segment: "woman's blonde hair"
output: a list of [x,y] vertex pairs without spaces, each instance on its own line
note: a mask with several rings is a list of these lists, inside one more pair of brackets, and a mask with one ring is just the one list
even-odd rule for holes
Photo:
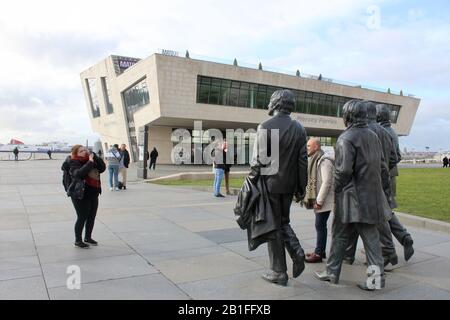
[[79,150],[79,149],[83,147],[83,145],[77,144],[78,145],[74,145],[71,149],[71,153],[72,157],[76,157]]

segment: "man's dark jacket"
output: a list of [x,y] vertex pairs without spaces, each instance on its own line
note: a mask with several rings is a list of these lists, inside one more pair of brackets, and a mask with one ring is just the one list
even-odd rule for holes
[[130,155],[128,151],[129,150],[123,150],[125,151],[120,151],[120,152],[124,158],[123,161],[125,168],[128,168],[129,167],[130,159]]
[[335,216],[340,219],[343,224],[354,223],[379,224],[387,219],[392,214],[385,194],[389,188],[389,172],[385,162],[381,144],[376,134],[369,129],[367,123],[350,125],[339,137],[336,145],[335,156],[335,184],[336,200]]

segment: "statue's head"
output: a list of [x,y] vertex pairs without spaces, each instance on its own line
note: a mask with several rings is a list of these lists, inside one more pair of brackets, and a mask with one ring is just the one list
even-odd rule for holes
[[376,104],[377,116],[377,122],[390,122],[390,111],[389,107],[385,104],[378,104],[377,106]]
[[343,118],[345,126],[348,127],[354,124],[367,124],[367,108],[363,101],[356,99],[352,99],[346,103],[343,107]]
[[366,100],[364,100],[363,103],[366,107],[367,111],[367,115],[369,122],[378,120],[377,119],[377,112],[376,105],[374,102]]
[[270,99],[269,106],[268,105],[269,111],[269,115],[273,115],[274,112],[277,111],[283,112],[289,114],[294,110],[295,102],[295,98],[293,94],[290,90],[284,89],[282,90],[278,90],[273,93]]

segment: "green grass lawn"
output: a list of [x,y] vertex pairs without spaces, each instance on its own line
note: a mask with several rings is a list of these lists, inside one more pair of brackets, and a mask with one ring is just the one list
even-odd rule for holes
[[442,168],[425,168],[423,169],[401,169],[397,178],[397,201],[399,206],[396,210],[400,212],[408,213],[420,216],[443,221],[450,222],[450,169]]
[[[416,169],[400,169],[400,174],[397,180],[397,201],[399,206],[396,210],[400,212],[409,213],[415,215],[443,221],[450,222],[450,169],[438,168],[420,168]],[[160,181],[155,183],[163,185],[192,186],[212,186],[214,180],[208,179],[203,180]],[[241,188],[244,178],[232,178],[229,185],[233,188]]]

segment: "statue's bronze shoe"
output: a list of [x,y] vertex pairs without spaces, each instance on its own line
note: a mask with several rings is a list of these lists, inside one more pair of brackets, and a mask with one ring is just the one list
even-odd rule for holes
[[413,241],[411,237],[409,237],[405,239],[404,244],[404,255],[405,261],[407,261],[413,256],[414,252],[413,245]]
[[294,259],[293,260],[293,277],[296,278],[301,275],[305,268],[305,258],[304,256],[300,256]]
[[288,276],[286,272],[281,273],[273,271],[270,271],[270,272],[263,274],[262,277],[265,280],[269,282],[284,286],[286,286],[288,281]]
[[320,272],[316,271],[315,273],[314,271],[314,275],[318,280],[323,281],[327,281],[331,283],[336,284],[339,282],[339,278],[336,276],[327,272],[327,271]]

